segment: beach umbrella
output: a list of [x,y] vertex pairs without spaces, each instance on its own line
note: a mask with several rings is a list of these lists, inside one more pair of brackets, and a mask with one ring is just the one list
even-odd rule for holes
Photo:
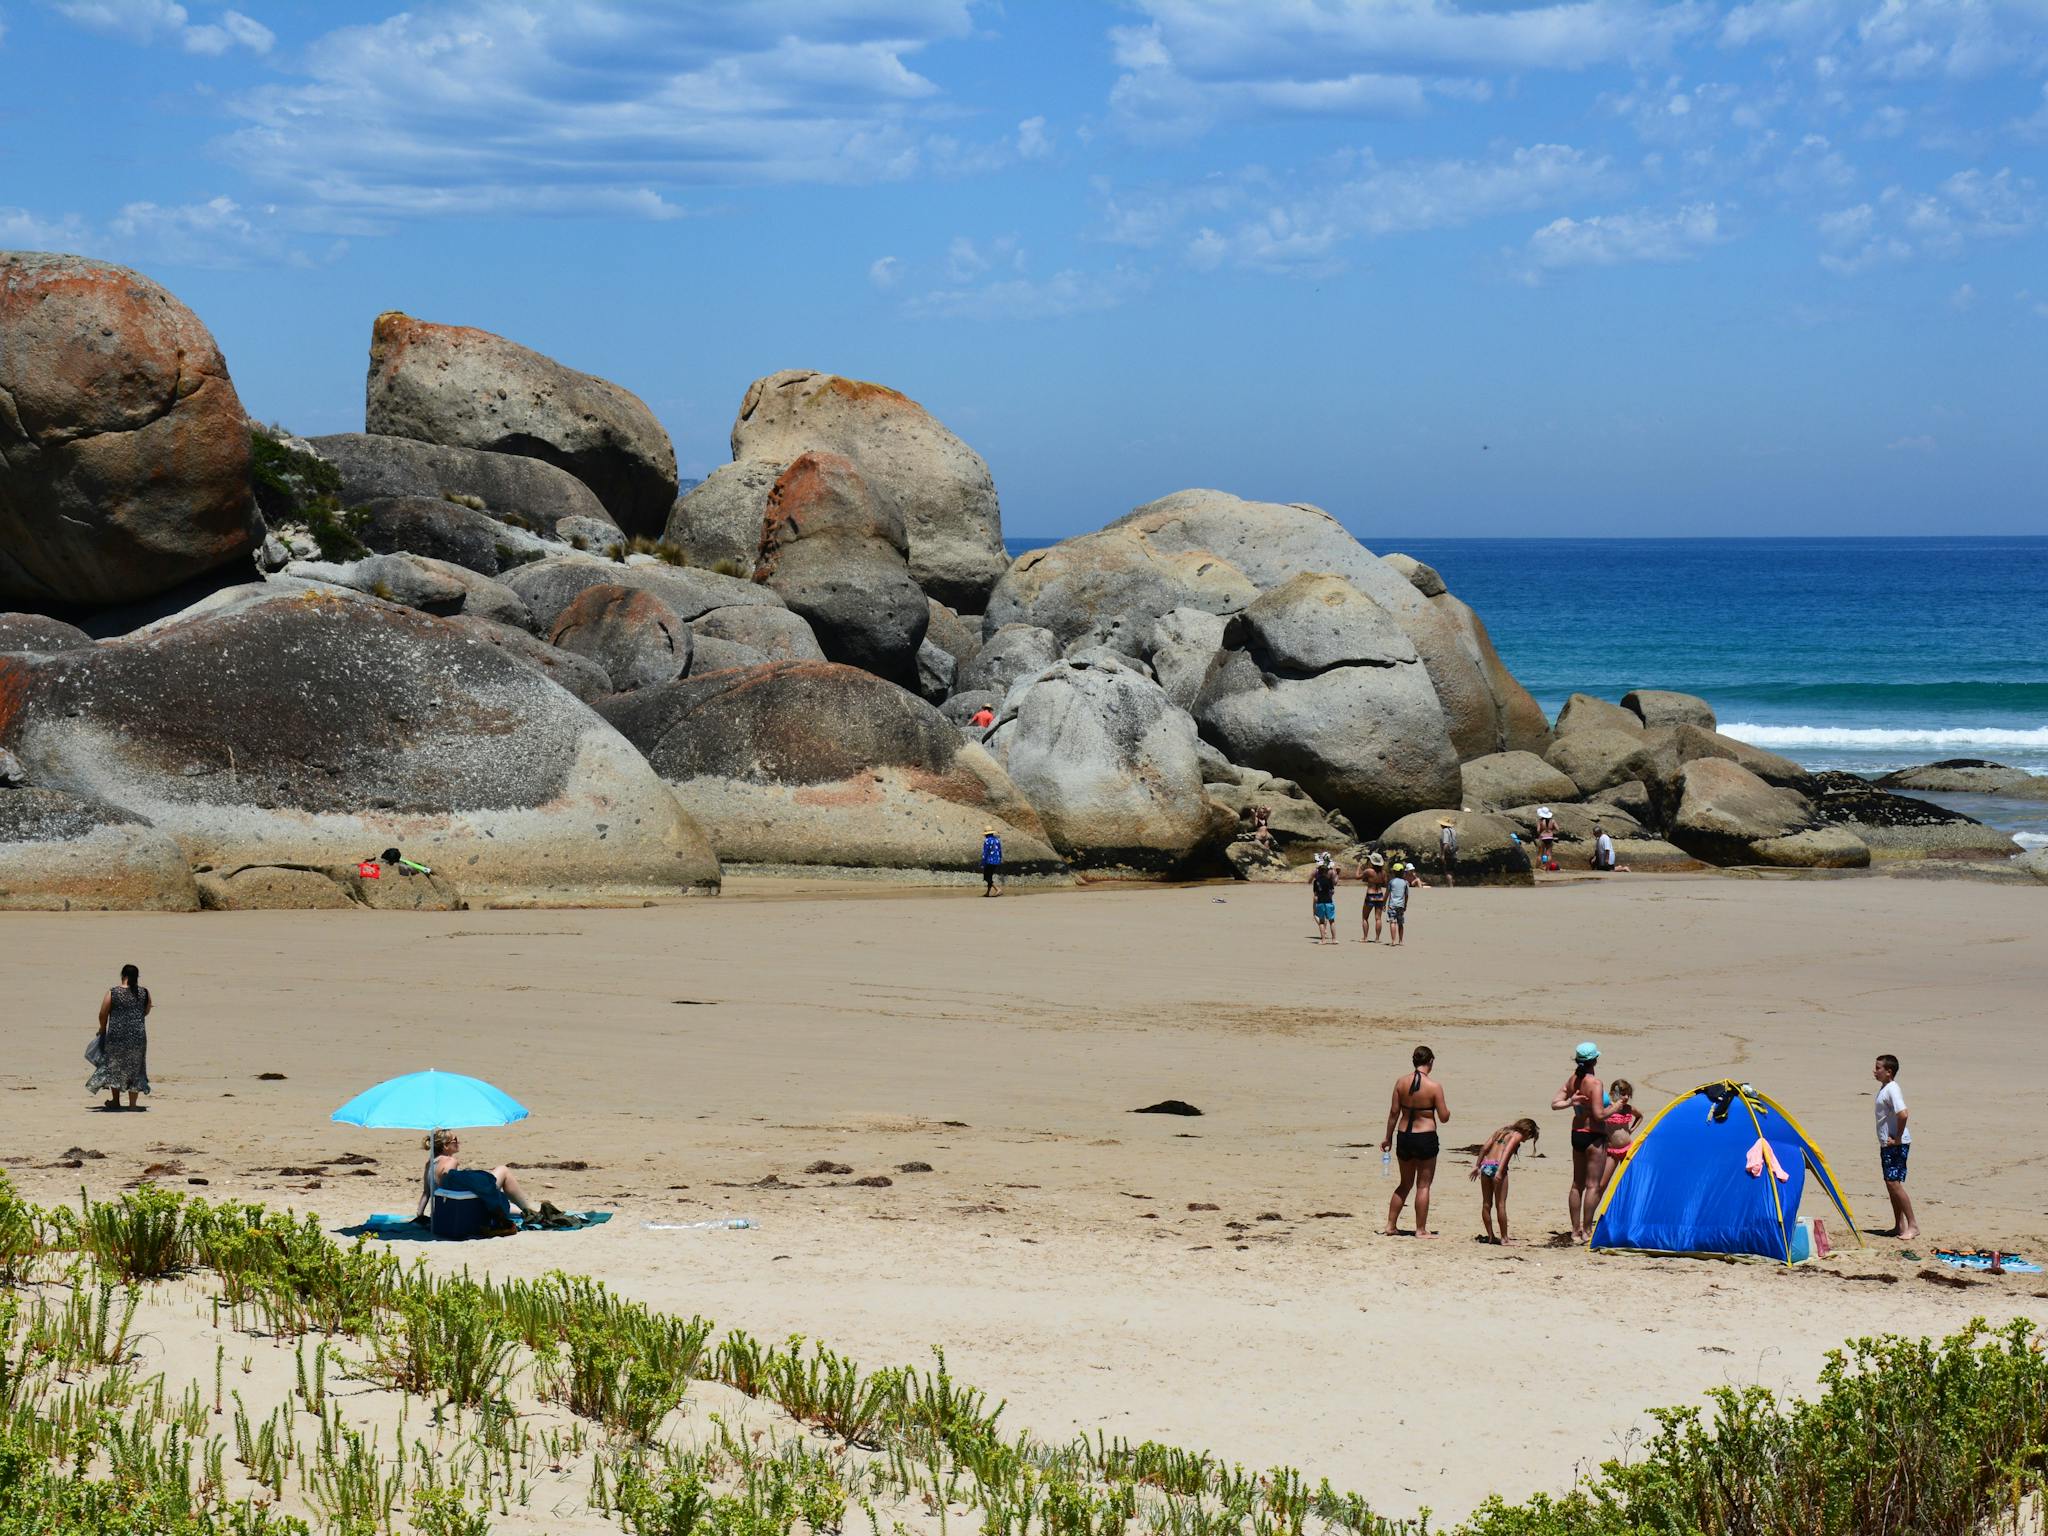
[[387,1079],[353,1098],[331,1114],[334,1121],[368,1127],[430,1130],[507,1125],[527,1118],[530,1111],[503,1091],[482,1080],[462,1074],[428,1070]]

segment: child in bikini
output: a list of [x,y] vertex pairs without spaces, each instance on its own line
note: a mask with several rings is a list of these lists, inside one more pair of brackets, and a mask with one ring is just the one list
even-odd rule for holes
[[1615,1079],[1608,1089],[1608,1103],[1600,1118],[1600,1127],[1605,1133],[1605,1162],[1596,1192],[1596,1200],[1601,1196],[1633,1144],[1635,1132],[1645,1118],[1632,1104],[1632,1085],[1627,1079]]
[[1502,1244],[1511,1243],[1506,1205],[1509,1165],[1522,1144],[1538,1141],[1541,1129],[1533,1119],[1524,1118],[1496,1130],[1482,1147],[1476,1164],[1469,1177],[1481,1183],[1482,1217],[1487,1241]]

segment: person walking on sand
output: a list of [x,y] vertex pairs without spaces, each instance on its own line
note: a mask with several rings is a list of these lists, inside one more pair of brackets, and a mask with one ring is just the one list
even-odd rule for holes
[[1336,944],[1335,922],[1336,918],[1335,896],[1338,876],[1332,856],[1327,852],[1317,852],[1310,879],[1312,896],[1312,907],[1317,926],[1317,943]]
[[1385,936],[1385,912],[1388,894],[1388,877],[1383,853],[1373,852],[1357,873],[1364,887],[1364,898],[1361,912],[1362,942],[1376,942]]
[[1470,1177],[1480,1184],[1482,1219],[1486,1241],[1500,1245],[1511,1244],[1506,1203],[1511,1161],[1521,1146],[1539,1140],[1540,1128],[1533,1119],[1524,1118],[1499,1128],[1482,1146]]
[[1398,1219],[1412,1187],[1415,1195],[1416,1236],[1423,1238],[1434,1236],[1427,1227],[1431,1193],[1440,1146],[1438,1127],[1450,1119],[1444,1088],[1432,1078],[1433,1052],[1428,1046],[1417,1046],[1411,1054],[1411,1074],[1395,1079],[1385,1135],[1379,1149],[1385,1154],[1391,1147],[1399,1166],[1399,1183],[1390,1198],[1385,1234],[1399,1236]]
[[1567,1199],[1572,1240],[1578,1244],[1587,1241],[1589,1221],[1596,1208],[1600,1164],[1605,1162],[1606,1127],[1602,1121],[1606,1108],[1603,1086],[1596,1070],[1600,1055],[1596,1042],[1584,1041],[1576,1048],[1574,1070],[1552,1103],[1552,1110],[1571,1110],[1572,1177]]
[[138,1096],[152,1093],[147,1073],[147,1034],[145,1021],[153,1005],[149,990],[140,987],[138,967],[130,963],[121,968],[121,983],[104,994],[99,1010],[96,1041],[101,1057],[86,1086],[89,1092],[107,1091],[110,1096],[103,1108],[121,1111],[120,1093],[127,1092],[127,1110],[138,1109]]
[[1454,886],[1453,866],[1457,855],[1458,837],[1454,822],[1449,818],[1440,818],[1438,822],[1439,856],[1440,867],[1447,887]]
[[1553,872],[1556,868],[1554,851],[1558,830],[1552,809],[1547,805],[1538,807],[1536,827],[1540,867]]
[[1912,1202],[1906,1188],[1908,1161],[1912,1141],[1906,1102],[1898,1082],[1899,1062],[1895,1055],[1885,1054],[1875,1058],[1873,1076],[1880,1086],[1875,1098],[1875,1116],[1882,1176],[1894,1218],[1893,1229],[1887,1235],[1902,1238],[1918,1238],[1919,1232]]
[[1386,919],[1392,948],[1404,945],[1407,913],[1413,890],[1425,887],[1418,866],[1397,861],[1392,867],[1388,882],[1386,910]]
[[981,854],[981,867],[984,879],[984,897],[1002,895],[1001,870],[1003,859],[1002,842],[993,825],[985,825]]

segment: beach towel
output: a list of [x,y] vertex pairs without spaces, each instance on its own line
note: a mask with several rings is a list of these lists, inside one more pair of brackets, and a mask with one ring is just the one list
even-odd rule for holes
[[1760,1177],[1767,1161],[1775,1180],[1781,1182],[1789,1181],[1789,1175],[1778,1161],[1775,1151],[1765,1139],[1760,1137],[1751,1147],[1746,1157],[1746,1170],[1752,1178]]
[[[361,1225],[341,1229],[340,1235],[348,1237],[367,1236],[389,1241],[417,1241],[424,1242],[445,1241],[436,1238],[425,1224],[416,1222],[409,1216],[385,1213],[370,1215]],[[573,1219],[578,1225],[558,1227],[522,1225],[519,1233],[580,1230],[607,1223],[613,1214],[607,1211],[563,1213],[567,1217]]]
[[[1971,1253],[1936,1250],[1935,1258],[1952,1267],[1980,1271],[1989,1271],[1994,1257],[1988,1250]],[[2004,1254],[2001,1258],[2001,1266],[2006,1272],[2033,1274],[2042,1272],[2041,1266],[2014,1254]]]

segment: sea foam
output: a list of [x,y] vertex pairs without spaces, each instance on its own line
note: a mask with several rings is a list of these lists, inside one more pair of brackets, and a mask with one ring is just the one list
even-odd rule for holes
[[1840,749],[1873,751],[1908,747],[1923,748],[1949,755],[1994,755],[1999,750],[2048,751],[2048,728],[1959,727],[1947,728],[1859,728],[1828,726],[1770,725],[1747,722],[1733,722],[1720,725],[1722,733],[1753,745],[1771,749]]

